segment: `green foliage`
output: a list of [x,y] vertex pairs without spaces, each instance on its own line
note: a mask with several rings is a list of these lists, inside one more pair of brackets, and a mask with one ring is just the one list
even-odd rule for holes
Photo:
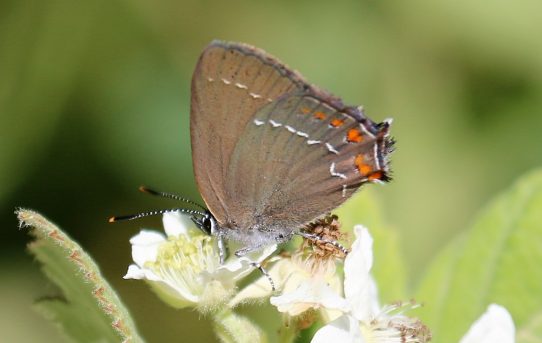
[[475,319],[481,315],[490,303],[497,303],[506,307],[510,312],[515,323],[519,342],[537,342],[542,335],[542,234],[542,171],[538,171],[524,177],[515,185],[492,201],[486,209],[481,212],[471,229],[460,238],[452,242],[448,246],[431,265],[419,288],[418,299],[423,300],[427,305],[422,311],[422,318],[434,332],[435,342],[448,342],[457,341],[468,329]]
[[77,342],[143,342],[127,310],[111,287],[101,275],[97,266],[90,256],[76,243],[57,227],[39,214],[33,211],[21,209],[17,211],[21,226],[31,227],[30,232],[36,239],[29,244],[29,249],[42,265],[42,269],[46,276],[59,287],[62,292],[61,297],[53,298],[44,298],[37,303],[36,307],[45,317],[55,322],[69,338]]
[[[62,0],[44,2],[32,7],[25,1],[0,4],[1,17],[0,22],[0,73],[0,108],[2,127],[11,129],[2,131],[0,138],[0,182],[3,186],[0,192],[0,202],[4,195],[26,177],[31,170],[28,166],[43,158],[62,115],[62,108],[68,100],[88,42],[88,34],[91,26],[92,16],[87,6]],[[32,153],[33,159],[25,158]]]
[[394,228],[387,224],[383,218],[379,200],[374,194],[372,189],[367,188],[357,194],[337,211],[343,230],[351,233],[354,225],[363,225],[367,227],[374,239],[374,248],[373,250],[375,258],[373,272],[378,284],[381,300],[387,303],[405,298],[406,276],[404,263],[400,252],[401,248],[398,235]]
[[[542,0],[506,1],[308,1],[132,1],[0,0],[0,199],[3,222],[9,223],[15,204],[31,204],[46,211],[59,222],[78,222],[69,233],[107,232],[108,240],[128,247],[127,238],[140,224],[121,224],[113,230],[96,219],[161,205],[134,192],[140,182],[198,199],[197,189],[193,180],[189,128],[190,77],[201,49],[213,38],[241,41],[262,47],[305,75],[309,80],[343,98],[345,104],[365,106],[367,115],[375,121],[394,117],[392,134],[399,140],[392,158],[394,182],[385,187],[369,186],[359,194],[363,198],[368,190],[382,198],[386,206],[386,218],[397,227],[409,274],[420,275],[426,264],[449,237],[467,227],[467,223],[490,195],[530,168],[541,165],[542,95],[542,41],[536,32],[542,32]],[[205,330],[197,312],[182,311],[175,320],[171,309],[148,313],[156,304],[146,287],[126,284],[138,318],[152,317],[160,326],[142,322],[148,340],[169,342],[181,336],[187,341],[210,341],[210,334]],[[367,225],[375,237],[375,273],[382,289],[382,301],[409,298],[411,293],[402,294],[403,278],[401,259],[388,257],[388,250],[395,256],[397,246],[378,236],[378,227],[370,222],[372,214],[356,200],[357,222]],[[18,267],[16,272],[5,270],[2,280],[17,277],[23,290],[35,280],[21,250],[15,248],[22,238],[14,229],[4,232],[1,260]],[[85,235],[97,253],[113,262],[100,266],[109,276],[125,267],[109,245],[98,243],[103,237]],[[23,341],[11,306],[0,308],[3,335]],[[455,264],[457,257],[450,253],[448,260]],[[19,298],[19,307],[25,307],[25,297]]]
[[523,325],[519,329],[517,333],[517,342],[522,343],[540,343],[542,335],[542,310],[537,313],[532,314],[532,315],[528,322]]

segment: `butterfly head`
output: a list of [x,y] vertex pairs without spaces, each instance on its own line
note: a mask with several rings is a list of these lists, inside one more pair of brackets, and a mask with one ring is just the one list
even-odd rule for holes
[[197,227],[205,233],[209,235],[215,235],[217,232],[218,228],[218,224],[216,220],[212,214],[211,215],[210,211],[206,210],[202,216],[191,216],[191,219]]

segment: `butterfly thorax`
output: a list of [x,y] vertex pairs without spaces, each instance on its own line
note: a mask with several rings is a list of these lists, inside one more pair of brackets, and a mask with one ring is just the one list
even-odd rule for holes
[[253,248],[253,250],[270,245],[285,242],[289,240],[293,234],[294,229],[288,228],[265,227],[258,224],[248,227],[240,227],[240,226],[230,222],[222,226],[218,226],[217,234],[222,235],[228,240],[231,240],[239,243],[246,248]]

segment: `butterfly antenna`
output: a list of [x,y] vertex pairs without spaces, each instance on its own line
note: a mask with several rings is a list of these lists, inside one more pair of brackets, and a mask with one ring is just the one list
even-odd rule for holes
[[138,191],[152,195],[176,200],[191,204],[205,211],[207,210],[205,207],[189,199],[175,194],[164,192],[154,190],[149,188],[145,186],[140,186]]
[[108,221],[111,223],[120,221],[124,221],[137,219],[150,216],[160,215],[165,213],[176,212],[180,212],[185,214],[194,215],[198,215],[205,216],[205,213],[195,210],[179,208],[175,208],[171,209],[166,209],[149,211],[136,214],[120,216],[116,216],[110,217]]

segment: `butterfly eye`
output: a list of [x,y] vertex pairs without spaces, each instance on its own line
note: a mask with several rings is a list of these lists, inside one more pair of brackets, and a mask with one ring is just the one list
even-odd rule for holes
[[203,231],[208,234],[210,234],[211,230],[211,221],[209,217],[205,217],[199,221],[199,228]]

